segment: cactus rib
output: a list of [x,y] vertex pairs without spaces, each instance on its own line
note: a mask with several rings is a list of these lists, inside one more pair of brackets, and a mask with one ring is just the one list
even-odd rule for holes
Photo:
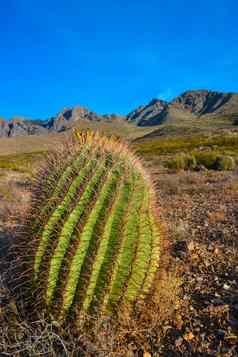
[[84,260],[87,254],[91,239],[92,239],[94,229],[100,216],[101,211],[105,210],[105,204],[108,199],[112,193],[114,187],[118,179],[119,171],[118,165],[112,172],[110,172],[94,207],[91,212],[87,222],[81,234],[80,239],[79,245],[73,258],[68,277],[65,291],[63,299],[63,314],[67,313],[72,305],[78,284],[78,280]]
[[143,291],[142,295],[146,294],[150,291],[152,284],[154,280],[154,276],[158,268],[159,261],[160,255],[160,233],[157,225],[155,221],[154,215],[153,215],[150,210],[149,215],[149,217],[153,234],[152,245],[150,263],[146,276],[143,286],[142,292]]
[[92,169],[96,164],[96,158],[87,163],[85,167],[81,170],[79,175],[75,179],[70,186],[68,191],[63,201],[55,210],[44,228],[40,242],[39,246],[36,253],[34,267],[35,275],[35,279],[37,279],[39,271],[43,256],[47,248],[49,242],[50,236],[52,232],[63,215],[64,213],[70,205],[72,200],[75,196],[80,186],[83,182],[86,176]]
[[128,208],[127,219],[125,226],[125,229],[123,233],[122,244],[117,258],[116,265],[114,268],[114,271],[111,284],[110,291],[105,297],[104,302],[104,308],[109,311],[119,300],[122,294],[122,290],[130,273],[130,267],[133,259],[137,236],[138,238],[139,212],[143,198],[144,191],[142,183],[139,175],[137,174],[134,178],[134,185],[131,199],[130,204]]
[[[97,254],[93,267],[90,281],[86,292],[86,296],[83,304],[83,308],[85,311],[89,310],[93,300],[97,297],[98,293],[102,291],[105,283],[105,273],[110,266],[114,253],[115,245],[118,244],[118,231],[120,228],[119,226],[121,222],[128,200],[131,188],[131,183],[127,180],[121,183],[117,197],[112,208],[111,213],[107,221]],[[100,285],[100,289],[98,288]]]
[[55,187],[52,194],[51,195],[48,199],[45,206],[44,204],[40,209],[39,215],[36,219],[32,227],[31,228],[34,232],[38,231],[38,233],[42,230],[37,228],[41,222],[40,217],[47,217],[50,211],[54,208],[54,204],[51,203],[56,203],[64,192],[65,188],[65,184],[71,178],[75,170],[76,173],[77,171],[85,162],[86,155],[89,151],[90,148],[87,144],[82,150],[77,158],[72,160],[71,164],[66,167],[66,168],[58,179]]
[[54,252],[51,260],[49,274],[48,278],[47,297],[47,303],[50,304],[57,284],[58,277],[62,262],[67,250],[74,231],[75,227],[83,213],[90,201],[94,192],[95,188],[99,182],[100,179],[105,172],[106,169],[105,160],[99,166],[91,180],[88,184],[78,203],[74,209],[71,213],[63,227],[59,238],[58,243]]
[[131,276],[130,277],[124,299],[132,302],[136,297],[141,288],[145,278],[150,261],[151,252],[152,236],[151,223],[149,217],[149,204],[150,204],[148,191],[145,191],[144,198],[140,213],[139,232],[139,239],[137,248],[136,257],[133,263]]

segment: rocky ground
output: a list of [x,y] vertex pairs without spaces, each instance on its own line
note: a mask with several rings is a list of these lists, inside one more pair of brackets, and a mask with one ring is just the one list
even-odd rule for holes
[[22,173],[9,170],[0,169],[0,234],[4,234],[9,235],[10,231],[14,230],[15,219],[16,215],[23,211],[26,207],[28,203],[30,197],[29,188],[29,174]]
[[[158,173],[158,169],[153,169],[164,217],[166,221],[171,248],[172,257],[171,261],[181,281],[180,304],[173,319],[168,321],[163,327],[163,335],[158,348],[151,345],[145,356],[224,356],[229,357],[238,355],[238,216],[238,172],[182,172],[174,174]],[[28,184],[28,178],[24,173],[0,172],[0,239],[1,249],[7,243],[6,239],[14,229],[14,214],[24,210],[29,199]],[[0,308],[4,301],[4,289],[0,285]]]
[[177,267],[178,271],[182,278],[181,308],[172,324],[168,328],[164,338],[164,343],[161,355],[168,356],[238,356],[238,215],[238,172],[228,173],[208,172],[192,173],[162,174],[158,175],[156,180],[165,218],[168,224],[169,236],[172,240],[172,260]]

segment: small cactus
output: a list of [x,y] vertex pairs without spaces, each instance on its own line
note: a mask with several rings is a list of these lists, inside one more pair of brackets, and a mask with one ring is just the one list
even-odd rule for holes
[[115,138],[107,138],[96,133],[77,131],[75,135],[74,143],[66,151],[65,157],[58,154],[54,156],[46,171],[40,173],[37,179],[38,183],[34,186],[32,207],[25,225],[28,230],[20,234],[25,251],[19,247],[21,265],[27,273],[27,294],[35,297],[45,309],[59,319],[64,319],[72,313],[111,313],[121,304],[129,304],[144,298],[151,290],[159,262],[160,248],[160,231],[155,212],[154,194],[151,182],[138,160],[125,145]]

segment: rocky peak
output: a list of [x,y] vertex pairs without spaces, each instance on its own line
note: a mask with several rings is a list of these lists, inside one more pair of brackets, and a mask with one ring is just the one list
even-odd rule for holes
[[73,108],[65,108],[60,112],[58,114],[55,118],[52,118],[48,129],[58,132],[64,131],[68,129],[73,123],[79,120],[98,120],[99,116],[95,113],[90,111],[86,108],[79,106],[77,106]]
[[3,137],[7,137],[8,135],[9,129],[6,121],[2,118],[0,118],[0,138]]
[[27,120],[22,117],[16,117],[9,121],[0,118],[0,137],[8,137],[22,135],[26,135],[41,134],[51,132],[59,132],[67,130],[71,128],[75,125],[77,126],[77,121],[97,121],[111,123],[120,118],[120,120],[126,120],[133,123],[138,126],[150,126],[162,124],[166,121],[173,122],[177,122],[185,117],[193,120],[197,116],[201,117],[205,115],[213,116],[218,118],[225,115],[237,125],[238,107],[238,94],[234,93],[224,93],[206,90],[194,90],[187,91],[182,94],[169,103],[163,100],[155,98],[150,101],[147,105],[142,105],[131,112],[125,117],[121,117],[115,114],[99,115],[82,106],[78,106],[71,108],[66,107],[55,116],[47,120]]
[[196,115],[203,115],[211,113],[215,113],[219,111],[219,109],[225,106],[232,98],[233,94],[231,93],[224,93],[212,91],[204,90],[196,90],[190,91],[185,92],[180,96],[179,96],[172,101],[170,105],[176,108],[188,111]]
[[144,105],[139,107],[130,113],[128,114],[127,119],[128,121],[132,121],[136,123],[138,126],[155,125],[160,124],[163,120],[167,112],[168,107],[168,103],[165,101],[157,99],[152,99],[149,103],[149,104],[144,106]]
[[160,99],[155,98],[153,99],[149,102],[148,106],[155,106],[159,107],[167,104],[167,102]]

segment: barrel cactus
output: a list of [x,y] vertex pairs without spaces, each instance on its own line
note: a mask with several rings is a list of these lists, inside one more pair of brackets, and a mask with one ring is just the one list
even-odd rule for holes
[[31,210],[25,223],[25,228],[19,236],[23,243],[18,246],[20,264],[25,273],[18,272],[24,276],[29,301],[33,301],[59,320],[65,320],[67,316],[78,316],[83,313],[89,314],[98,313],[110,314],[123,304],[130,306],[150,293],[158,267],[160,251],[160,231],[155,206],[155,197],[150,179],[142,167],[141,163],[130,151],[127,146],[114,138],[107,138],[96,133],[86,132],[87,133],[76,132],[74,142],[64,149],[64,153],[52,155],[49,165],[38,174],[37,182],[34,186]]

